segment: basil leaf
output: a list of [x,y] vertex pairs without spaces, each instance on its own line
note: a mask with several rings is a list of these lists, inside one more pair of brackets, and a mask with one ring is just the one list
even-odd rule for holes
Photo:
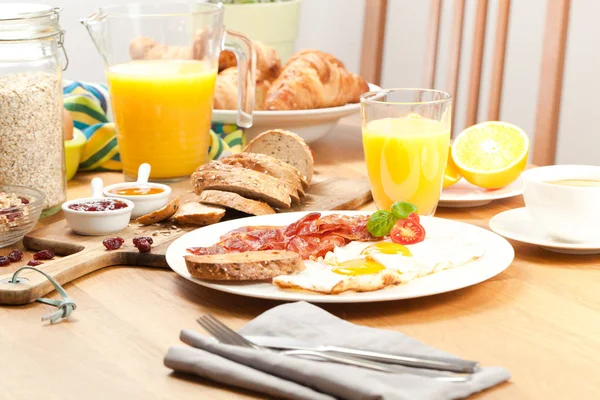
[[391,208],[391,212],[396,218],[401,219],[406,219],[412,213],[417,211],[417,207],[412,203],[401,201],[403,202],[395,202]]
[[377,237],[382,237],[388,235],[398,219],[391,213],[384,210],[380,210],[373,213],[370,217],[367,223],[367,229],[372,236]]

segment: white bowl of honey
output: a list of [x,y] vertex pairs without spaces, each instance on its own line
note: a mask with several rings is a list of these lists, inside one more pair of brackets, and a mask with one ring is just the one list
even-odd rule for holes
[[110,185],[104,188],[104,194],[106,197],[126,199],[133,202],[134,206],[131,217],[133,219],[148,214],[165,206],[168,202],[171,191],[170,187],[163,184],[148,182],[151,168],[149,164],[145,163],[139,166],[137,182],[127,182]]

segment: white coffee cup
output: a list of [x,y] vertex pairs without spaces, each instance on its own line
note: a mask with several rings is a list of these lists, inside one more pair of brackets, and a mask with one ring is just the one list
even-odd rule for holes
[[522,174],[523,186],[523,195],[526,208],[534,222],[548,233],[553,239],[566,242],[579,243],[589,241],[600,241],[600,186],[576,186],[557,184],[556,182],[562,180],[600,180],[600,166],[578,165],[556,165],[534,168],[526,171]]

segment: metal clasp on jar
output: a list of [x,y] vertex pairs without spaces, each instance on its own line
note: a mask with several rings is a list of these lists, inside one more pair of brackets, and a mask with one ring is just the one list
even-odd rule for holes
[[[64,57],[64,61],[65,63],[61,70],[65,71],[68,67],[69,63],[69,60],[68,55],[64,46],[64,40],[65,30],[60,30],[59,37],[57,42],[59,47],[62,51]],[[57,20],[57,26],[60,26],[60,12],[62,12],[62,8],[60,7],[54,7],[53,10],[55,12]]]

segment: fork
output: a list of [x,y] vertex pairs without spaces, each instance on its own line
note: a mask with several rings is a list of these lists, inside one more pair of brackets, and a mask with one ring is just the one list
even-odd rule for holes
[[[277,352],[280,354],[302,358],[307,356],[311,357],[315,357],[323,361],[330,361],[347,365],[389,373],[409,373],[433,378],[437,380],[452,382],[465,382],[471,379],[470,374],[456,374],[439,372],[428,370],[422,370],[408,369],[398,366],[388,364],[384,364],[360,359],[348,356],[340,356],[313,350],[285,350]],[[258,345],[250,341],[230,328],[212,315],[208,314],[196,319],[197,323],[220,342],[225,344],[265,351],[275,351]]]

